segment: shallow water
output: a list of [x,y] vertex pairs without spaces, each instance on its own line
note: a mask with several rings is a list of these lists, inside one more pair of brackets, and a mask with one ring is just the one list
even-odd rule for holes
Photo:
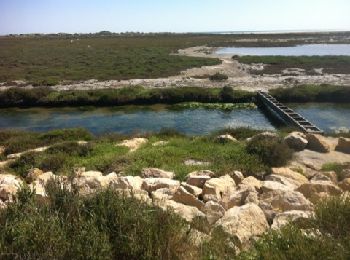
[[307,45],[300,45],[289,47],[238,47],[220,48],[215,54],[226,54],[237,55],[244,56],[242,55],[262,56],[266,56],[270,55],[275,56],[316,56],[337,55],[341,55],[350,56],[350,44],[311,44]]
[[[0,109],[0,129],[6,128],[39,131],[47,131],[52,129],[61,128],[83,127],[96,134],[100,134],[110,132],[129,133],[142,132],[153,132],[161,130],[163,128],[172,128],[189,135],[197,135],[206,134],[227,127],[249,127],[257,129],[274,130],[275,128],[259,109],[237,109],[230,111],[224,111],[217,109],[192,109],[174,110],[171,106],[157,105],[155,106],[132,106],[105,108],[54,108],[46,109],[42,108],[20,109]],[[288,104],[294,109],[326,132],[331,132],[341,127],[350,128],[350,104]]]
[[40,109],[36,108],[26,109],[6,109],[0,110],[0,128],[6,128],[39,131],[47,131],[51,129],[62,128],[82,127],[87,129],[96,134],[111,132],[127,133],[140,132],[153,132],[161,130],[163,128],[173,128],[183,133],[193,135],[206,134],[219,129],[227,127],[237,127],[248,126],[259,129],[273,130],[274,128],[267,118],[257,109],[237,109],[230,111],[224,111],[216,109],[196,109],[174,110],[167,106],[161,106],[138,107],[136,106],[130,107],[98,108],[83,109],[71,108]]

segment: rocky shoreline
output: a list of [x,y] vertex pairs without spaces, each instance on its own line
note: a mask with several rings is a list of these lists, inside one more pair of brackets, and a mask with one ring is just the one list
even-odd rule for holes
[[[0,174],[0,207],[4,208],[15,199],[15,194],[26,183],[35,193],[38,199],[45,201],[46,196],[45,187],[50,180],[54,179],[66,184],[70,187],[77,187],[81,195],[88,196],[102,190],[109,188],[124,196],[136,198],[144,203],[172,211],[180,216],[188,222],[201,221],[203,226],[201,238],[205,239],[214,228],[220,227],[229,235],[236,237],[238,249],[248,248],[253,238],[260,236],[270,229],[279,229],[291,221],[310,218],[317,203],[331,196],[346,196],[350,190],[350,171],[340,180],[335,172],[322,172],[313,165],[307,162],[308,158],[301,160],[295,159],[286,167],[271,169],[271,173],[260,180],[251,176],[246,177],[239,171],[230,172],[223,176],[218,176],[210,170],[202,170],[189,173],[183,182],[176,180],[174,173],[155,168],[145,168],[140,172],[140,176],[125,176],[115,173],[104,175],[100,172],[94,171],[87,171],[83,168],[75,168],[75,177],[57,176],[50,172],[44,172],[39,169],[31,169],[25,180],[10,174]],[[294,131],[283,140],[298,153],[307,152],[314,152],[313,156],[334,156],[335,152],[343,155],[343,163],[350,163],[350,139],[342,138],[329,138],[317,135],[305,135]],[[123,141],[119,145],[128,147],[132,153],[148,140],[139,138]],[[232,136],[226,135],[218,137],[223,141],[236,142]],[[272,133],[262,133],[248,140],[248,142],[259,136],[276,136]],[[160,146],[165,144],[159,142],[153,146]]]

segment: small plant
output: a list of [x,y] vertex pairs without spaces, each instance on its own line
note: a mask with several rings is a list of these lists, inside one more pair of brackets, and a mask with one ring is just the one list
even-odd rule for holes
[[216,74],[209,76],[209,79],[212,81],[224,81],[228,80],[228,76],[224,74],[220,73],[216,73]]

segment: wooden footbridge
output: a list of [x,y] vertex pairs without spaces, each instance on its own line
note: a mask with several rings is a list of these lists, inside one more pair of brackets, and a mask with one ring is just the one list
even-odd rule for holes
[[258,106],[265,110],[267,113],[284,124],[288,126],[296,127],[297,128],[305,133],[323,134],[323,131],[303,117],[288,107],[280,103],[274,98],[266,92],[260,91],[257,94],[257,100]]

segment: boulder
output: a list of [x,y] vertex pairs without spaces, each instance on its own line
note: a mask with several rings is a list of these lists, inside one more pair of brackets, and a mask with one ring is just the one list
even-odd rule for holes
[[265,193],[276,190],[290,191],[294,190],[294,187],[292,186],[288,186],[279,182],[273,181],[264,181],[263,180],[261,189],[263,193]]
[[216,141],[222,143],[233,142],[237,142],[237,139],[232,136],[228,134],[224,135],[221,135],[217,137],[216,136]]
[[181,185],[183,187],[187,190],[186,191],[190,193],[196,197],[199,197],[202,193],[202,189],[199,188],[195,186],[190,185],[184,182],[182,182]]
[[350,138],[346,138],[340,137],[338,140],[338,144],[335,149],[340,152],[348,154],[350,154]]
[[212,201],[208,201],[205,205],[202,210],[205,214],[209,224],[212,225],[216,223],[219,219],[223,217],[225,213],[225,209],[219,204],[215,202]]
[[243,181],[244,177],[243,173],[239,171],[235,171],[231,173],[230,174],[230,175],[233,179],[238,186],[242,181]]
[[116,179],[111,180],[111,187],[115,189],[128,190],[141,190],[142,184],[143,184],[143,180],[141,177],[137,176],[121,176],[119,177],[114,178]]
[[100,177],[104,175],[100,172],[96,171],[85,171],[87,172],[83,172],[80,174],[81,175],[76,177],[87,177],[85,178],[94,177]]
[[215,174],[211,171],[205,170],[201,170],[203,171],[196,171],[191,173],[186,176],[186,183],[190,185],[198,187],[202,189],[206,181],[210,180]]
[[115,146],[121,146],[126,147],[130,149],[130,152],[133,152],[139,149],[140,147],[148,142],[148,139],[144,138],[132,138],[134,139],[126,140],[125,140]]
[[277,214],[273,220],[273,222],[271,226],[272,229],[280,229],[284,226],[291,222],[302,219],[307,219],[311,217],[312,216],[312,212],[311,211],[307,211],[293,210],[294,211],[289,211]]
[[192,194],[187,191],[184,187],[180,186],[174,194],[172,199],[177,202],[180,203],[190,206],[195,207],[202,211],[204,206],[204,204],[203,202],[199,200]]
[[319,201],[320,199],[331,196],[336,196],[341,194],[342,190],[331,182],[327,181],[311,181],[310,183],[306,183],[300,186],[300,187],[296,190],[300,192],[307,198],[311,201],[315,203]]
[[339,187],[345,192],[350,192],[350,178],[345,178],[344,180],[339,183]]
[[260,236],[266,232],[269,226],[265,217],[264,213],[260,207],[255,204],[249,204],[239,207],[235,207],[227,211],[223,217],[219,220],[217,222],[215,226],[217,227],[221,227],[223,230],[225,232],[232,236],[236,237],[238,242],[237,246],[242,249],[246,247],[249,243],[249,240],[254,237]]
[[294,184],[298,186],[300,186],[300,185],[308,182],[308,180],[305,176],[300,173],[299,173],[288,168],[272,168],[272,174],[285,177],[291,179]]
[[271,174],[273,175],[270,175],[266,176],[265,180],[268,181],[277,182],[283,185],[288,186],[289,189],[294,190],[298,188],[301,184],[292,179],[277,175]]
[[120,189],[115,189],[116,192],[125,197],[129,198],[133,198],[149,205],[153,204],[152,203],[152,201],[147,191],[141,190]]
[[262,185],[261,181],[252,176],[250,176],[248,177],[243,179],[240,185],[238,185],[242,188],[246,187],[250,187],[255,189],[258,190],[260,189]]
[[12,185],[13,186],[20,187],[23,183],[21,179],[16,176],[8,174],[0,174],[0,184]]
[[321,153],[329,153],[331,149],[329,144],[324,136],[316,134],[307,134],[306,138],[308,142],[308,144],[306,148],[312,151],[315,151]]
[[295,210],[300,210],[309,211],[313,209],[312,203],[301,193],[296,191],[284,190],[272,190],[272,191],[261,194],[260,201],[259,205],[265,210],[271,210],[277,212],[281,212]]
[[297,132],[293,132],[286,136],[284,140],[285,142],[289,147],[290,148],[296,151],[301,151],[305,149],[308,143],[308,142],[305,135],[303,133]]
[[175,180],[164,178],[144,178],[142,184],[142,189],[143,189],[150,193],[156,190],[166,188],[172,190],[176,190],[179,188],[180,184],[180,182]]
[[336,184],[337,182],[337,174],[334,172],[318,172],[312,177],[311,181],[313,182],[322,181],[326,181],[331,182]]
[[185,205],[181,203],[176,202],[172,200],[165,200],[162,204],[158,206],[164,210],[170,210],[184,219],[189,222],[196,218],[201,218],[205,219],[206,217],[204,213],[203,213],[195,207]]
[[141,176],[144,178],[167,178],[171,179],[174,178],[174,173],[155,168],[143,168],[141,172]]
[[243,188],[232,193],[232,194],[228,199],[224,199],[221,203],[222,206],[227,210],[236,206],[241,206],[249,203],[253,203],[258,204],[258,194],[255,188],[253,187],[245,187]]
[[209,180],[204,184],[203,191],[203,197],[204,201],[208,201],[211,200],[216,201],[218,202],[223,200],[224,199],[229,198],[236,189],[236,185],[234,181],[229,175],[226,175],[219,178],[213,178]]
[[165,188],[162,188],[164,189],[159,189],[152,192],[151,195],[152,200],[155,205],[160,205],[165,202],[163,201],[171,200],[175,192],[176,191]]

